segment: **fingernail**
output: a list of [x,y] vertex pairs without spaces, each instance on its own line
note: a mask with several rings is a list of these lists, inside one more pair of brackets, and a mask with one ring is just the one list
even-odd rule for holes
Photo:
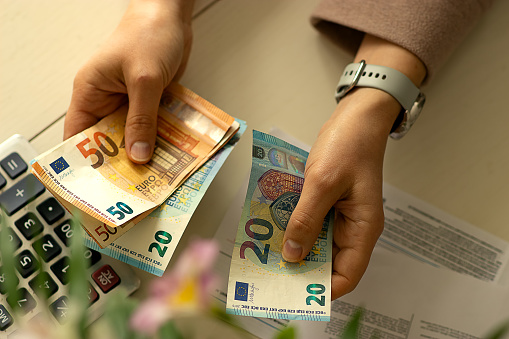
[[283,248],[283,252],[282,255],[285,260],[290,262],[300,260],[300,258],[302,253],[302,249],[301,245],[296,242],[292,240],[288,239],[285,243]]
[[145,162],[149,160],[150,158],[150,147],[148,143],[146,142],[142,142],[138,141],[133,144],[131,148],[131,157],[135,160],[141,162]]

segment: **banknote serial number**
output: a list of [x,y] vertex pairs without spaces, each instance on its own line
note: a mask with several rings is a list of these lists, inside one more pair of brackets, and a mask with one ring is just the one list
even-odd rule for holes
[[[102,132],[95,132],[93,136],[94,141],[98,145],[99,149],[91,147],[87,149],[85,148],[91,141],[89,137],[85,139],[76,145],[76,146],[81,153],[85,159],[95,154],[96,160],[91,166],[95,169],[99,168],[104,162],[104,157],[103,153],[111,157],[116,156],[119,152],[118,147],[113,140]],[[104,145],[107,143],[111,149],[111,150]],[[102,137],[103,141],[100,141]]]
[[237,308],[242,309],[256,311],[276,312],[279,313],[296,314],[319,315],[326,315],[326,311],[316,310],[293,309],[278,308],[272,307],[271,307],[248,305],[238,305]]

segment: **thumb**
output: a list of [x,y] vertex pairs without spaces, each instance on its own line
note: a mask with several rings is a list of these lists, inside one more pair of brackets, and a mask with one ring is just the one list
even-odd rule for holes
[[129,107],[125,129],[125,144],[128,157],[135,163],[145,163],[149,161],[153,153],[157,131],[157,119],[159,106],[163,90],[162,83],[155,78],[148,76],[138,76],[132,84],[127,83],[127,88],[129,100]]
[[291,216],[284,234],[282,255],[285,260],[291,262],[302,261],[311,250],[323,226],[324,219],[335,202],[335,199],[331,197],[324,197],[323,190],[319,190],[310,180],[304,182],[302,193],[298,203]]

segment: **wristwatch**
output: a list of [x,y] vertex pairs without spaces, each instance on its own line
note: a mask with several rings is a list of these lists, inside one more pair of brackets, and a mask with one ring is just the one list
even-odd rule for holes
[[351,90],[355,87],[367,87],[379,89],[386,92],[395,98],[401,104],[402,109],[391,130],[390,136],[394,139],[400,139],[408,132],[418,117],[422,109],[425,102],[425,96],[420,90],[411,80],[402,73],[394,69],[388,67],[368,64],[362,59],[359,63],[352,63],[347,65],[340,79],[336,89],[335,97],[338,102]]

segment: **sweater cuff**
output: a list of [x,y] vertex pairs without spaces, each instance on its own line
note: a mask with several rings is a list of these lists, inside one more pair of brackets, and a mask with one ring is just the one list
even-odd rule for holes
[[361,1],[351,0],[323,0],[312,13],[311,22],[318,30],[326,35],[351,54],[355,55],[365,33],[387,40],[404,48],[416,55],[424,64],[427,70],[426,84],[433,76],[477,22],[494,0],[475,0],[447,1],[421,0],[417,1],[399,0],[384,1],[378,0],[365,0]]

